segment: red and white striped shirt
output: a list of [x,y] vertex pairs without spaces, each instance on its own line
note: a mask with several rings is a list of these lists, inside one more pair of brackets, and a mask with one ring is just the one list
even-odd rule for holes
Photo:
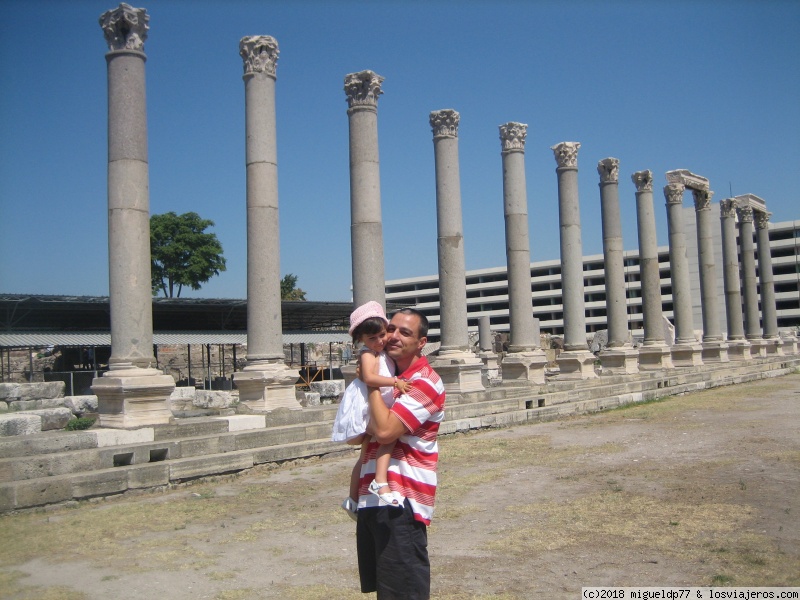
[[[429,526],[433,513],[437,479],[438,446],[437,437],[440,425],[444,418],[445,394],[444,386],[439,376],[431,367],[425,357],[420,357],[404,372],[398,376],[411,383],[411,389],[405,395],[396,390],[397,397],[390,410],[405,426],[408,432],[398,438],[392,453],[388,474],[388,482],[391,489],[403,495],[410,504],[416,520]],[[379,445],[374,439],[369,443],[361,469],[358,508],[380,506],[379,498],[367,490],[374,477],[376,456]]]

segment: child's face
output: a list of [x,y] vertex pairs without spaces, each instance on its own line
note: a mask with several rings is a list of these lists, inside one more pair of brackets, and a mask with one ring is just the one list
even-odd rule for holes
[[374,352],[379,353],[383,351],[386,341],[387,335],[386,328],[382,327],[378,333],[364,335],[361,340],[364,345]]

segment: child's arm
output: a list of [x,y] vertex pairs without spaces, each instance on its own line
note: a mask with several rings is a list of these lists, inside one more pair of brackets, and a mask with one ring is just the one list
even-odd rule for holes
[[368,387],[380,388],[381,387],[390,387],[394,386],[401,381],[394,377],[386,377],[378,374],[379,368],[379,359],[373,352],[364,352],[360,355],[361,379]]

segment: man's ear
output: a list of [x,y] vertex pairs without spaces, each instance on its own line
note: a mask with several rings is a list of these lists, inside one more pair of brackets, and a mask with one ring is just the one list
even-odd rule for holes
[[418,351],[421,351],[424,346],[426,345],[427,341],[427,337],[421,337],[418,342]]

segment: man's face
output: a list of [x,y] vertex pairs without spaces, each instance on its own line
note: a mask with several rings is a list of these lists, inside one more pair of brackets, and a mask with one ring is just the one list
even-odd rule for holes
[[392,318],[387,328],[387,339],[385,352],[400,365],[409,365],[412,359],[418,355],[428,339],[419,337],[419,317],[413,314],[397,313]]

